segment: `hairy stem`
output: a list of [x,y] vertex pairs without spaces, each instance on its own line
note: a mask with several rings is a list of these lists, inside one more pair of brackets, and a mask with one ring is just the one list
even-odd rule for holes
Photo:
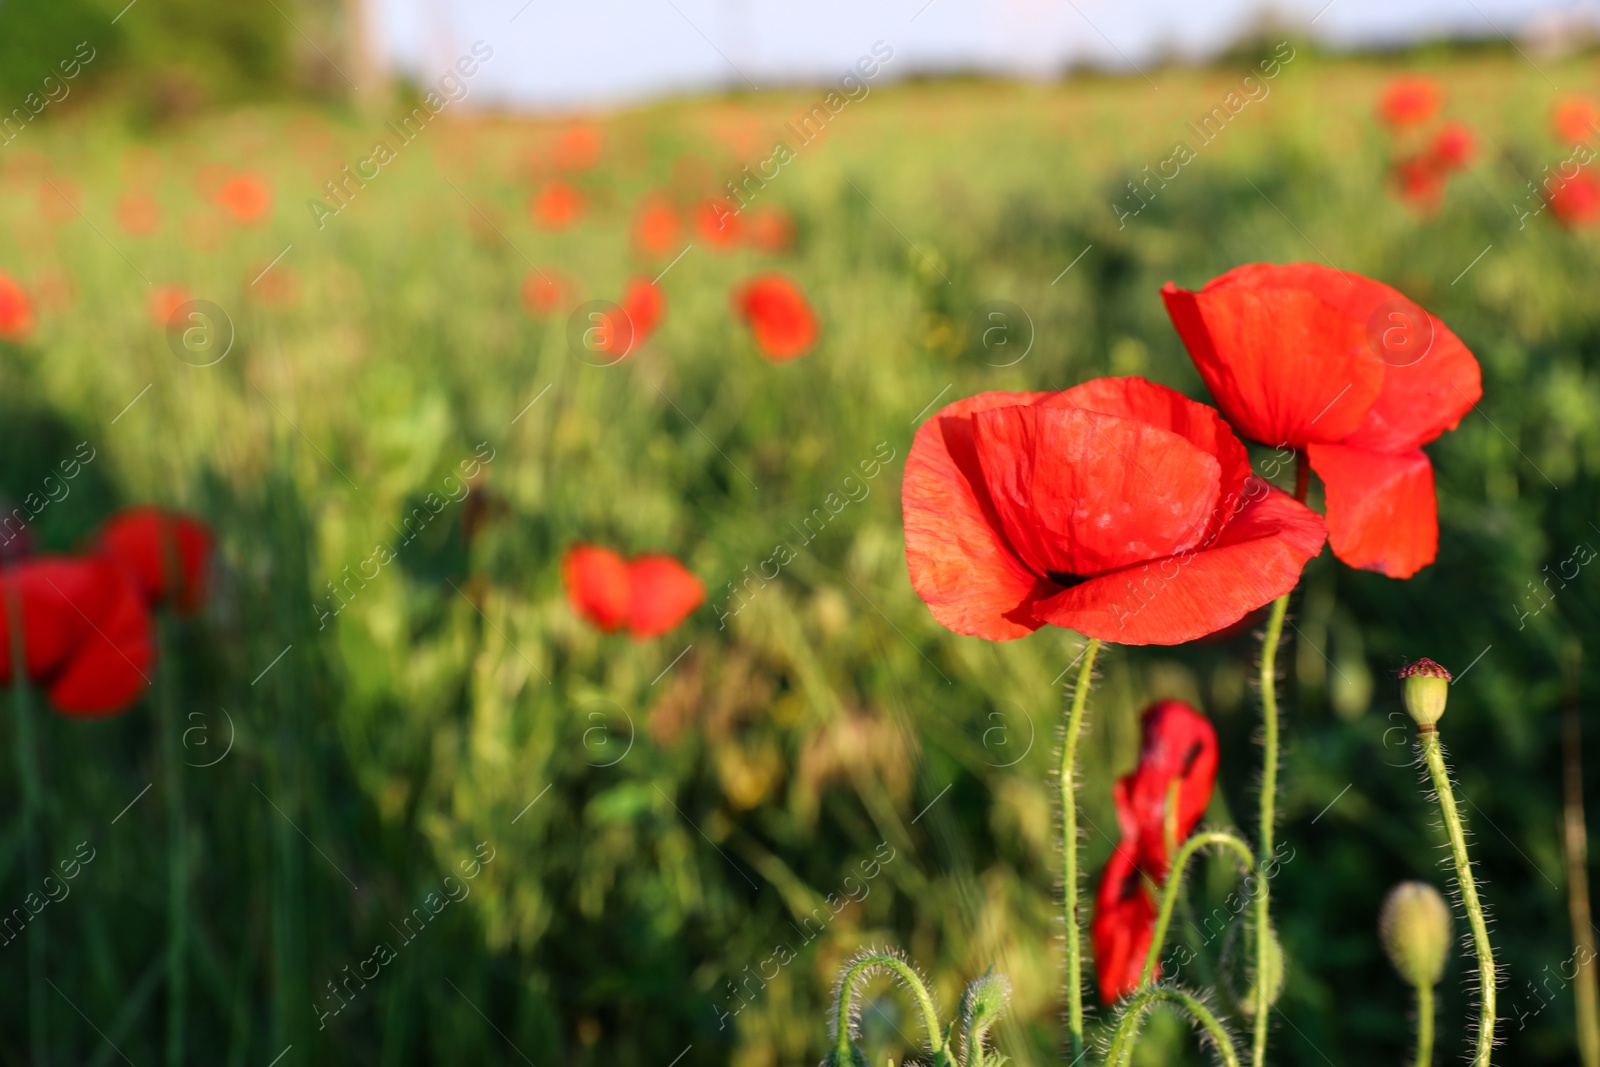
[[1474,942],[1479,965],[1481,1002],[1480,1019],[1474,1063],[1475,1067],[1488,1067],[1492,1051],[1496,1010],[1496,993],[1497,975],[1485,920],[1468,854],[1463,825],[1455,800],[1437,730],[1422,731],[1419,740],[1438,800],[1457,872],[1458,881]]
[[[1285,594],[1273,603],[1263,642],[1260,677],[1263,718],[1263,772],[1259,814],[1259,855],[1261,865],[1274,853],[1275,798],[1278,766],[1278,712],[1276,694],[1276,658],[1290,596]],[[1267,1038],[1269,985],[1268,980],[1270,937],[1270,893],[1265,879],[1261,877],[1254,903],[1256,932],[1255,1003],[1252,1061],[1253,1067],[1264,1067]]]
[[1233,833],[1226,831],[1209,831],[1192,836],[1178,851],[1172,863],[1164,889],[1160,908],[1138,988],[1142,990],[1150,985],[1163,947],[1173,910],[1176,904],[1187,863],[1200,849],[1213,845],[1220,845],[1232,850],[1240,857],[1248,871],[1258,871],[1255,859],[1247,845]]
[[885,953],[870,953],[855,961],[839,980],[836,1021],[835,1050],[838,1063],[847,1063],[850,1050],[850,1020],[855,1009],[856,988],[863,975],[879,968],[887,969],[896,975],[912,994],[921,1012],[929,1040],[930,1051],[936,1059],[944,1050],[944,1036],[931,995],[913,968],[897,956]]
[[1164,1000],[1176,1003],[1205,1028],[1215,1044],[1226,1067],[1239,1067],[1238,1054],[1228,1033],[1212,1012],[1200,1000],[1180,989],[1169,986],[1154,986],[1138,991],[1130,997],[1113,1033],[1107,1052],[1106,1063],[1109,1067],[1122,1067],[1131,1062],[1140,1027],[1148,1007],[1154,1002]]
[[1432,986],[1424,984],[1416,986],[1418,1019],[1417,1024],[1417,1042],[1415,1067],[1431,1067],[1434,1030],[1434,999]]
[[1081,938],[1078,910],[1078,879],[1077,860],[1078,838],[1075,791],[1076,785],[1076,752],[1085,706],[1091,685],[1092,669],[1100,647],[1099,639],[1090,639],[1081,656],[1082,662],[1075,685],[1066,728],[1059,779],[1063,817],[1064,877],[1064,913],[1067,937],[1069,1018],[1069,1034],[1074,1061],[1081,1059],[1084,1049],[1084,1016],[1083,1012]]

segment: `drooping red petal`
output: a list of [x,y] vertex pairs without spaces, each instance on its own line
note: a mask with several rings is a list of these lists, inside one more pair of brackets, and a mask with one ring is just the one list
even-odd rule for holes
[[1010,640],[1034,632],[1041,624],[1022,609],[1040,582],[1015,555],[1006,542],[985,485],[976,452],[970,416],[993,408],[1038,402],[1051,394],[989,392],[966,398],[944,408],[918,428],[906,464],[901,495],[910,581],[937,621],[956,633],[996,640]]
[[1067,406],[1022,405],[987,409],[971,417],[978,460],[1009,545],[1033,573],[1062,584],[1180,551],[1201,541],[1218,499],[1220,468],[1216,459],[1172,432],[1138,421]]
[[1383,386],[1384,364],[1369,343],[1366,321],[1344,314],[1339,305],[1365,279],[1309,264],[1285,265],[1252,264],[1229,271],[1195,293],[1168,283],[1162,293],[1169,315],[1219,407],[1242,435],[1266,444],[1301,447],[1312,441],[1339,441],[1355,429]]
[[63,714],[74,717],[99,717],[121,711],[134,701],[147,684],[155,653],[149,614],[138,586],[127,570],[97,560],[93,577],[98,589],[92,603],[72,604],[70,610],[84,612],[86,627],[78,643],[48,687],[52,704]]
[[1133,773],[1118,780],[1113,793],[1126,847],[1128,841],[1138,842],[1134,851],[1139,864],[1158,884],[1165,882],[1169,862],[1168,819],[1174,784],[1177,804],[1170,830],[1174,842],[1181,843],[1189,837],[1205,813],[1212,796],[1218,762],[1218,749],[1215,731],[1208,718],[1184,702],[1165,699],[1145,710],[1141,722],[1143,740],[1139,761]]
[[150,605],[168,605],[181,615],[198,611],[205,599],[213,538],[207,526],[190,517],[151,507],[135,507],[123,510],[106,522],[97,537],[98,548],[130,571]]
[[1325,483],[1326,515],[1330,544],[1336,556],[1350,566],[1377,571],[1393,578],[1407,578],[1434,560],[1437,550],[1437,508],[1431,464],[1420,448],[1394,455],[1335,445],[1314,445],[1307,451],[1312,468]]
[[[1103,873],[1090,930],[1099,992],[1103,1003],[1109,1005],[1136,989],[1151,942],[1157,910],[1129,851],[1119,846],[1112,854]],[[1154,976],[1160,977],[1159,961]]]
[[704,601],[704,589],[697,577],[674,558],[658,555],[647,555],[636,558],[628,566],[628,577],[631,587],[628,626],[634,636],[640,638],[659,636],[673,629]]
[[620,555],[610,549],[579,544],[569,549],[563,560],[562,571],[569,601],[573,610],[605,632],[613,632],[627,621],[631,606],[631,584],[627,564]]
[[1214,632],[1293,589],[1306,562],[1319,552],[1328,534],[1320,516],[1282,492],[1254,479],[1246,485],[1246,504],[1209,546],[1099,576],[1031,604],[1028,609],[1036,620],[1071,629],[1090,637],[1123,644],[1179,644]]

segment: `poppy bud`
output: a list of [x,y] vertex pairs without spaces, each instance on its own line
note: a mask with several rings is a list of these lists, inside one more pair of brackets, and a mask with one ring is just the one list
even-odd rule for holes
[[1418,881],[1406,881],[1394,887],[1384,901],[1379,918],[1379,931],[1386,953],[1398,973],[1414,986],[1430,988],[1440,981],[1448,956],[1452,937],[1450,909],[1434,886]]
[[1408,711],[1424,733],[1433,730],[1445,711],[1451,675],[1444,667],[1424,657],[1401,670],[1399,676],[1403,682],[1403,696]]
[[[1232,926],[1224,943],[1222,963],[1225,979],[1241,1014],[1252,1018],[1256,1009],[1255,985],[1256,956],[1253,930],[1249,922],[1239,921]],[[1274,929],[1269,926],[1267,952],[1266,983],[1268,1007],[1275,1005],[1283,990],[1286,972],[1286,959],[1284,951]]]
[[985,1031],[997,1021],[1009,1004],[1011,989],[1009,981],[1004,975],[990,970],[970,984],[964,992],[960,1007],[961,1018],[969,1033]]

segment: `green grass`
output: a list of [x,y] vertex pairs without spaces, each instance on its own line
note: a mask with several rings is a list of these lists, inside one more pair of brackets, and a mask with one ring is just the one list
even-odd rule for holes
[[[860,946],[902,946],[927,970],[947,1012],[965,983],[996,964],[1017,990],[999,1045],[1021,1065],[1059,1062],[1062,958],[1051,769],[1076,635],[1054,630],[1000,646],[945,633],[919,603],[906,578],[897,489],[915,421],[927,406],[990,389],[1058,389],[1101,374],[1137,374],[1204,395],[1158,300],[1164,281],[1193,286],[1243,261],[1327,261],[1392,283],[1448,321],[1484,364],[1484,404],[1434,447],[1442,526],[1440,562],[1405,584],[1314,560],[1290,614],[1280,838],[1293,851],[1273,889],[1290,975],[1272,1037],[1276,1063],[1363,1062],[1405,1055],[1410,993],[1384,963],[1374,928],[1383,894],[1404,876],[1445,884],[1438,833],[1410,766],[1394,670],[1422,654],[1471,671],[1453,695],[1446,733],[1506,972],[1506,1062],[1572,1062],[1572,1008],[1556,972],[1570,956],[1559,837],[1559,657],[1597,625],[1587,571],[1522,630],[1512,603],[1599,520],[1594,238],[1515,216],[1528,180],[1570,154],[1545,133],[1552,87],[1516,53],[1421,56],[1485,150],[1431,218],[1407,210],[1385,184],[1391,144],[1371,113],[1389,66],[1305,50],[1124,229],[1110,205],[1245,74],[1245,67],[1023,86],[966,81],[873,88],[760,194],[796,217],[797,248],[780,257],[694,247],[661,279],[669,310],[655,339],[618,367],[591,367],[568,351],[565,319],[530,320],[516,295],[531,263],[574,278],[582,298],[617,298],[627,278],[666,266],[636,261],[628,235],[634,203],[652,190],[694,201],[759,160],[821,93],[797,91],[662,105],[607,117],[603,166],[578,177],[592,211],[565,235],[536,231],[524,208],[560,124],[447,113],[319,232],[305,204],[396,115],[242,110],[149,136],[130,132],[109,106],[54,114],[0,152],[0,265],[37,291],[71,287],[28,344],[0,348],[0,488],[16,502],[85,439],[98,456],[36,527],[45,548],[71,549],[119,502],[155,500],[202,514],[220,535],[223,578],[208,615],[178,627],[171,659],[192,765],[180,772],[190,831],[189,1061],[282,1063],[587,1063],[776,1065],[818,1060],[834,971]],[[65,901],[49,906],[49,1029],[59,1062],[161,1062],[165,1036],[166,793],[152,702],[112,721],[41,723],[47,863],[87,840],[98,851]],[[1108,786],[1133,763],[1139,709],[1158,695],[1194,700],[1218,722],[1225,757],[1210,822],[1253,830],[1254,639],[1176,649],[1112,649],[1104,657],[1083,743],[1083,868],[1096,875],[1116,834]],[[707,584],[709,603],[672,635],[642,644],[596,634],[566,607],[558,558],[574,540],[677,555]],[[769,268],[798,280],[825,324],[818,351],[785,367],[763,361],[727,306],[734,283]],[[327,594],[483,444],[494,452],[474,490],[472,537],[452,503],[320,629]],[[225,308],[238,335],[227,358],[205,369],[179,362],[148,312],[150,285],[171,282]],[[723,629],[719,604],[882,444],[895,458]],[[261,172],[278,196],[268,223],[241,231],[212,216],[194,181],[208,162]],[[1028,357],[1006,368],[978,343],[971,316],[991,299],[1019,304],[1037,329]],[[0,948],[0,1059],[27,1061],[22,942]],[[911,1007],[887,994],[866,1012],[873,1062],[910,1053]],[[483,842],[494,859],[410,942],[395,931]],[[321,1030],[312,1003],[386,941],[395,957]],[[794,929],[882,848],[894,856],[808,944]],[[1467,1046],[1463,959],[1440,986],[1439,1057]],[[114,225],[116,197],[142,182],[167,214],[156,236],[135,238]],[[1163,1016],[1148,1028],[1141,1063],[1196,1062],[1192,1036]],[[26,895],[14,799],[0,850],[6,909]],[[1226,907],[1232,867],[1219,859],[1194,882],[1195,913]],[[1540,63],[1564,90],[1595,88],[1591,57]],[[751,979],[783,944],[795,954],[762,989]],[[263,300],[262,286],[293,276],[292,301]],[[21,796],[7,759],[0,796]]]

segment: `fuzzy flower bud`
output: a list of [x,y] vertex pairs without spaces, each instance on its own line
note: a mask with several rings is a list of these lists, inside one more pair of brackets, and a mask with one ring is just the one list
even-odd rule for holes
[[1415,987],[1431,987],[1440,981],[1449,953],[1452,939],[1450,909],[1434,886],[1418,881],[1406,881],[1394,887],[1383,904],[1379,920],[1379,931],[1385,950],[1397,972]]
[[1445,710],[1451,676],[1445,668],[1429,659],[1423,658],[1401,670],[1399,675],[1403,684],[1403,696],[1408,712],[1424,731],[1434,729]]
[[960,1005],[960,1015],[969,1047],[982,1044],[984,1035],[998,1020],[1008,1006],[1011,994],[1011,987],[1007,977],[991,970],[969,984],[964,993]]

